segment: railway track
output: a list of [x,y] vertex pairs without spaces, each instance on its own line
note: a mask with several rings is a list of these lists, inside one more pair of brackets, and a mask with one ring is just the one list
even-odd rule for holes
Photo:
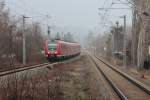
[[23,68],[27,67],[32,66],[43,64],[45,64],[49,62],[45,62],[43,63],[37,64],[22,66],[24,65],[19,65],[23,67],[18,67],[20,66],[16,67],[14,66],[16,65],[9,67],[11,66],[6,66],[5,69],[0,69],[0,73],[6,71],[10,71],[11,70]]
[[29,66],[18,68],[16,68],[8,70],[0,71],[0,77],[8,75],[19,72],[32,69],[40,67],[43,67],[52,66],[63,63],[71,62],[75,60],[80,58],[80,56],[76,56],[78,57],[75,57],[71,59],[62,61],[62,62],[46,63],[40,64]]
[[52,65],[51,66],[59,63],[56,63],[58,62],[54,63],[46,63],[40,64],[29,66],[24,67],[20,68],[15,68],[10,70],[0,71],[0,77],[4,76],[15,73],[23,71],[32,69],[40,67],[44,67],[48,66]]
[[121,100],[150,100],[150,88],[142,83],[133,78],[128,75],[127,75],[123,72],[117,69],[111,65],[107,63],[101,59],[97,57],[90,56],[92,60],[96,67],[110,85],[115,92],[119,98]]

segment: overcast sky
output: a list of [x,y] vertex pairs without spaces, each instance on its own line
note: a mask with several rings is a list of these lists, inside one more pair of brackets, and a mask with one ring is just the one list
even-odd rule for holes
[[[127,22],[129,26],[131,23],[131,13],[129,9],[121,10],[108,10],[104,17],[105,10],[101,11],[98,10],[98,8],[105,7],[113,7],[113,8],[117,7],[121,7],[128,8],[128,6],[122,5],[111,5],[113,1],[115,3],[119,1],[119,0],[5,0],[6,2],[7,7],[9,7],[11,12],[15,15],[18,16],[25,15],[31,17],[32,20],[36,20],[40,21],[43,25],[46,24],[46,18],[42,16],[49,14],[51,16],[51,20],[50,18],[49,22],[52,26],[56,26],[54,30],[73,31],[72,32],[87,34],[85,33],[91,30],[98,32],[99,31],[103,31],[113,24],[115,24],[115,23],[118,19],[122,25],[123,20],[118,17],[126,14],[127,15]],[[124,1],[125,0],[120,0],[122,1]],[[99,13],[100,15],[97,14]]]

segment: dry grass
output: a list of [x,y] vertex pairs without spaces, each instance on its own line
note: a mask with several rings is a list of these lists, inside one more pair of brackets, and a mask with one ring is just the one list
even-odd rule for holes
[[56,67],[55,65],[53,70],[49,70],[49,72],[44,74],[40,71],[32,77],[27,77],[31,74],[29,73],[18,77],[17,75],[12,76],[6,79],[1,80],[0,95],[0,100],[106,100],[105,96],[99,92],[99,84],[95,77],[94,78],[93,73],[91,70],[91,66],[86,56],[82,56],[81,59],[78,60],[71,63],[62,64],[57,66]]

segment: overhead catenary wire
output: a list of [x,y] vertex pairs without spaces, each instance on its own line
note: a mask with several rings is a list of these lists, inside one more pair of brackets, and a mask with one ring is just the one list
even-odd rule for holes
[[[33,8],[29,7],[29,4],[28,6],[24,5],[26,6],[22,6],[26,3],[22,1],[19,1],[19,3],[16,3],[12,1],[11,2],[5,1],[5,2],[8,6],[7,5],[8,9],[10,5],[11,7],[13,8],[10,10],[14,12],[10,15],[15,15],[15,17],[20,17],[24,15],[26,15],[29,17],[31,18],[28,20],[31,20],[27,23],[31,22],[29,23],[38,22],[42,25],[47,26],[45,25],[49,22],[46,22],[50,20],[46,20],[49,18],[46,16],[50,16],[47,14],[45,14],[38,12],[33,11]],[[30,15],[28,16],[28,13]]]
[[[33,11],[33,8],[32,8],[28,5],[29,6],[25,5],[26,3],[20,0],[18,1],[20,2],[16,3],[12,1],[11,2],[5,1],[6,3],[11,5],[12,7],[16,7],[17,11],[18,9],[21,10],[22,10],[23,14],[24,12],[28,13],[31,13],[32,15],[36,14],[34,15],[42,15],[40,16],[44,15],[42,16],[47,15],[40,12]],[[22,2],[22,3],[21,4],[21,2]],[[20,12],[20,13],[21,13],[22,12]]]
[[[143,14],[150,17],[150,14],[149,13],[145,11],[145,8],[144,10],[141,8],[137,7],[137,5],[136,5],[132,2],[128,0],[125,1],[132,5],[133,6],[128,5],[129,7],[137,11],[138,11],[139,16],[140,15]],[[123,1],[119,0],[117,0],[121,2]],[[149,4],[148,7],[150,7]]]
[[[27,15],[27,13],[30,13],[30,17],[34,18],[35,19],[35,18],[47,18],[45,17],[47,14],[44,14],[39,12],[33,12],[32,8],[29,7],[24,7],[21,5],[18,4],[18,3],[14,3],[14,2],[8,2],[7,0],[5,3],[8,4],[8,8],[10,6],[14,7],[15,9],[11,9],[15,13],[15,15],[22,16],[22,15]],[[27,8],[29,8],[27,9]],[[18,10],[18,9],[20,9]],[[17,10],[16,9],[17,9]],[[20,10],[20,11],[19,10]],[[26,13],[26,14],[25,13]]]
[[[98,14],[101,16],[101,20],[102,22],[101,23],[102,27],[106,27],[106,22],[108,22],[107,19],[108,21],[109,13],[107,13],[111,10],[109,9],[104,9],[105,13],[104,11],[104,14]],[[113,6],[113,2],[112,4],[113,0],[110,5],[110,8]],[[105,1],[104,3],[109,3],[108,2],[108,0],[107,1],[107,2]],[[105,8],[105,6],[102,7]],[[108,5],[109,4],[107,4],[107,5]]]
[[[103,28],[105,28],[109,26],[111,26],[109,28],[113,26],[113,22],[109,19],[110,13],[108,13],[112,10],[110,9],[113,9],[114,5],[113,7],[114,3],[115,5],[114,0],[112,0],[110,4],[110,7],[105,8],[107,7],[103,6],[103,8],[102,12],[104,9],[105,13],[104,14],[100,14],[99,12],[99,14],[101,17],[101,24]],[[108,3],[110,2],[106,2]],[[127,9],[126,7],[125,9]],[[128,9],[130,9],[129,7]],[[126,2],[126,4],[127,4],[127,3]],[[109,4],[107,4],[107,5],[108,5]],[[117,17],[118,17],[118,16],[117,15]],[[108,23],[110,24],[107,24]]]

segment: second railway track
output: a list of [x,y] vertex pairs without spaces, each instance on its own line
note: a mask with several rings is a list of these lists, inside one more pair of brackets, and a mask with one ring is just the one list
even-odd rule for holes
[[93,61],[97,68],[100,72],[101,73],[102,73],[105,78],[114,90],[118,96],[121,100],[150,100],[149,88],[150,87],[146,86],[133,78],[128,78],[127,76],[123,75],[122,76],[120,71],[116,71],[116,70],[110,67],[113,67],[109,65],[102,60],[97,57],[95,57],[91,56],[92,61]]
[[80,56],[76,56],[78,57],[75,57],[71,59],[62,61],[63,62],[59,62],[47,63],[40,64],[29,66],[24,67],[16,68],[10,70],[0,71],[0,77],[1,77],[12,74],[19,72],[20,72],[32,69],[36,68],[43,67],[51,66],[63,63],[65,63],[73,61],[79,58],[80,58]]
[[10,70],[0,71],[0,77],[4,76],[15,73],[23,71],[32,69],[36,68],[50,65],[56,64],[58,63],[42,63],[44,64],[40,64],[29,66],[19,68],[15,68]]

